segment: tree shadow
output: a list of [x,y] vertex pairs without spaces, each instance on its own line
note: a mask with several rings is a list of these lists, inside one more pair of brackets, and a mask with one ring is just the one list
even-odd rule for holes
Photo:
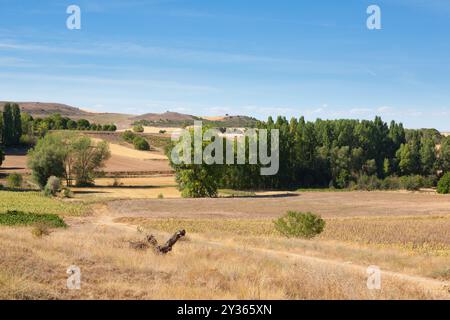
[[299,197],[300,195],[299,193],[295,193],[288,192],[284,193],[269,195],[248,195],[236,196],[222,197],[225,198],[242,198],[261,199],[281,198]]

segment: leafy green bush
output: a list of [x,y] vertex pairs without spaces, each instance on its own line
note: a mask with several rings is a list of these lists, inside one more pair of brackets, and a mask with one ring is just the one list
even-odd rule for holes
[[133,127],[133,131],[139,133],[143,133],[144,131],[144,127],[141,125],[136,125]]
[[379,179],[375,176],[362,175],[358,177],[356,184],[354,187],[357,190],[372,191],[381,189],[382,183],[380,179]]
[[139,150],[146,151],[150,150],[150,146],[148,142],[144,138],[140,137],[135,137],[133,140],[133,144],[135,148],[135,149]]
[[438,178],[434,175],[430,175],[432,176],[423,176],[422,179],[422,187],[425,188],[432,188],[436,187],[438,182]]
[[51,176],[48,180],[46,185],[44,189],[44,194],[48,196],[55,196],[57,193],[61,188],[61,180],[58,178],[54,176]]
[[423,180],[421,176],[403,176],[402,178],[401,176],[402,187],[407,190],[410,191],[416,191],[421,190],[419,189],[423,187]]
[[400,178],[396,177],[392,176],[394,177],[387,177],[383,180],[381,182],[381,189],[384,190],[399,190],[402,188],[402,184],[401,183]]
[[276,230],[283,235],[287,237],[303,238],[310,239],[314,237],[322,232],[325,226],[325,222],[320,216],[313,214],[309,212],[306,213],[290,211],[285,215],[274,222]]
[[441,194],[449,194],[450,192],[450,172],[445,174],[444,175],[440,180],[439,180],[437,188],[437,192]]
[[34,225],[38,223],[46,223],[49,227],[62,228],[67,227],[66,223],[58,215],[52,214],[40,214],[28,213],[20,211],[8,211],[5,213],[0,213],[0,225],[14,226],[19,225]]
[[21,175],[17,173],[12,173],[14,174],[10,174],[7,178],[7,187],[11,189],[16,189],[21,187],[23,182],[23,180],[22,175]]
[[122,139],[126,141],[126,142],[133,143],[134,138],[138,137],[132,132],[128,130],[126,131],[121,135]]

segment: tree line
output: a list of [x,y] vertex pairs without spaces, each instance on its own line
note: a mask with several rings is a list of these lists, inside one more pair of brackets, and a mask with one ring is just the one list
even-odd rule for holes
[[22,118],[23,127],[25,125],[27,132],[39,136],[44,136],[48,131],[53,130],[69,130],[92,131],[116,131],[117,129],[116,124],[100,124],[92,123],[85,119],[73,120],[68,117],[64,117],[59,114],[54,114],[48,117],[44,118],[36,118],[34,119],[28,114]]
[[[435,129],[411,130],[405,129],[402,124],[394,121],[387,125],[379,116],[372,120],[324,120],[318,119],[314,122],[308,122],[302,117],[298,119],[293,118],[289,121],[284,117],[279,117],[274,121],[271,117],[266,121],[257,123],[257,129],[279,130],[279,149],[280,167],[277,175],[271,176],[260,176],[260,165],[173,165],[180,188],[188,196],[213,196],[217,194],[217,188],[248,189],[290,189],[320,187],[346,188],[362,177],[375,177],[379,179],[417,175],[426,177],[430,176],[438,178],[450,170],[450,138],[444,137]],[[197,188],[199,192],[192,190]],[[246,147],[249,153],[247,142]]]
[[34,118],[27,113],[21,112],[19,105],[15,103],[6,103],[0,115],[0,145],[9,146],[15,146],[21,144],[21,139],[24,138],[24,141],[28,141],[27,137],[42,137],[49,131],[54,130],[109,131],[116,131],[117,129],[116,124],[100,124],[92,123],[85,119],[73,120],[68,117],[64,117],[59,114],[52,114],[51,116],[43,118]]

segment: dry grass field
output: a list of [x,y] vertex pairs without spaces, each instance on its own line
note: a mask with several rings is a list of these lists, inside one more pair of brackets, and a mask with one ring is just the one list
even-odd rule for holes
[[[19,210],[37,214],[50,213],[63,217],[69,228],[53,229],[49,235],[38,238],[32,234],[33,227],[0,227],[0,298],[7,299],[450,299],[450,197],[427,192],[241,192],[222,190],[218,199],[182,199],[169,165],[160,148],[150,152],[135,151],[113,134],[100,137],[110,143],[112,155],[105,168],[108,176],[96,179],[94,188],[73,188],[74,199],[49,199],[36,192],[0,191],[0,214],[9,210]],[[275,229],[273,221],[290,210],[318,213],[326,220],[325,232],[312,240],[290,239],[282,237]],[[165,257],[150,251],[137,251],[130,248],[129,241],[142,240],[147,233],[152,233],[162,242],[179,229],[185,229],[188,235]],[[27,173],[26,154],[23,150],[9,150],[1,173]],[[378,265],[382,271],[382,290],[367,289],[367,266]],[[82,274],[82,290],[68,290],[66,269],[72,265],[80,267]]]
[[[48,237],[34,238],[28,227],[0,227],[0,298],[15,299],[302,299],[449,299],[450,263],[450,198],[428,194],[371,192],[351,192],[327,193],[305,192],[295,196],[274,195],[227,199],[136,199],[108,201],[93,204],[87,214],[81,216],[60,212],[70,228],[54,230]],[[272,221],[289,209],[312,211],[322,214],[326,221],[325,233],[312,240],[288,239],[280,236],[274,229]],[[137,251],[129,247],[129,241],[142,239],[146,233],[153,233],[161,242],[179,228],[186,228],[188,236],[176,245],[171,253],[165,256],[158,255],[151,251]],[[369,290],[366,285],[367,277],[366,270],[369,265],[379,265],[382,272],[382,290]],[[66,269],[71,265],[79,266],[82,273],[82,290],[68,290]],[[160,177],[160,184],[171,183],[169,178]],[[105,179],[100,182],[106,186],[111,182]],[[134,184],[147,182],[137,179]],[[10,202],[9,207],[14,208],[15,204]]]

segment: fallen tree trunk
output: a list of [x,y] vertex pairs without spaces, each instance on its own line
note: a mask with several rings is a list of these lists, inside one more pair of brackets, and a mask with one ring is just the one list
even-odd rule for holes
[[152,248],[158,253],[162,254],[166,254],[171,251],[173,246],[177,243],[177,241],[186,235],[186,230],[180,230],[175,233],[163,246],[158,245],[156,238],[152,235],[147,235],[145,241],[130,242],[130,247],[137,250],[146,250]]
[[181,230],[177,232],[164,244],[166,245],[162,246],[157,246],[157,248],[161,253],[165,254],[171,251],[173,246],[174,246],[179,239],[185,236],[186,232],[185,230]]

